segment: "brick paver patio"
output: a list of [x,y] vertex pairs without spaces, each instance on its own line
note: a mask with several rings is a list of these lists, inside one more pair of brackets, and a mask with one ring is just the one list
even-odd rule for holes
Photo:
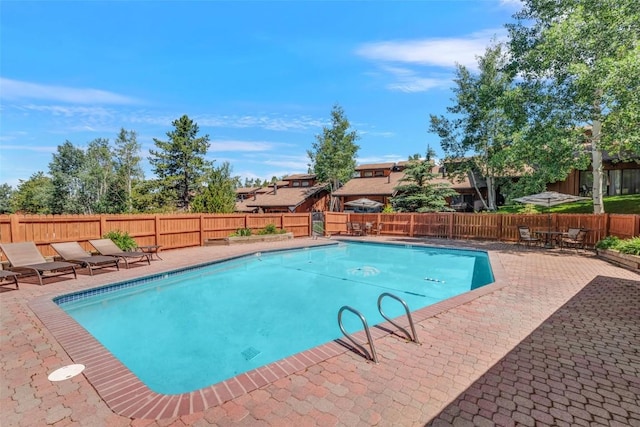
[[600,276],[595,279],[555,313],[477,381],[431,422],[428,426],[513,426],[517,424],[525,426],[640,426],[640,282]]
[[[161,419],[125,417],[120,409],[114,412],[114,397],[99,394],[84,374],[55,384],[46,378],[56,368],[81,361],[72,359],[30,307],[37,301],[50,296],[240,254],[285,247],[318,244],[323,240],[297,239],[291,242],[243,246],[193,248],[163,252],[163,261],[154,261],[151,266],[139,265],[128,270],[80,275],[78,280],[53,279],[42,287],[22,281],[20,289],[0,292],[0,422],[1,426],[72,425],[100,426],[315,425],[393,425],[406,426],[423,425],[436,417],[432,423],[481,422],[529,425],[554,425],[552,419],[578,425],[587,421],[604,425],[638,424],[639,367],[638,316],[639,276],[600,260],[588,252],[529,249],[507,244],[434,240],[428,243],[470,247],[488,250],[497,281],[492,285],[421,311],[415,318],[422,346],[409,343],[393,334],[377,332],[374,339],[380,363],[375,365],[350,351],[341,351],[257,387],[242,386],[231,400],[200,408],[162,403]],[[505,387],[521,377],[528,381],[528,388]],[[505,392],[493,400],[474,391],[477,386],[482,393]],[[601,311],[598,301],[613,299]],[[598,335],[583,329],[596,324]],[[569,349],[580,349],[584,354],[570,353]]]

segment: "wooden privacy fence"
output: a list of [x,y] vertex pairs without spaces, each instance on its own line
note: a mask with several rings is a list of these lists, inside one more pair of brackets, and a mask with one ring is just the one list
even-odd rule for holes
[[148,215],[143,214],[129,215],[0,215],[0,243],[34,241],[44,255],[55,255],[50,243],[79,241],[85,249],[90,250],[89,239],[99,239],[107,232],[115,230],[126,232],[135,239],[138,245],[161,245],[163,250],[203,245],[206,239],[227,237],[239,228],[250,228],[254,234],[269,224],[273,224],[279,229],[284,229],[298,237],[311,235],[311,218],[309,214],[299,213],[287,213],[283,214],[170,214]]
[[[269,224],[293,233],[295,237],[311,236],[312,220],[310,213],[287,213],[282,214],[194,214],[122,215],[0,215],[0,242],[15,242],[34,241],[44,255],[55,255],[49,243],[79,241],[88,250],[92,249],[87,240],[100,238],[109,231],[118,230],[129,233],[139,245],[161,245],[164,250],[204,245],[204,240],[227,237],[239,228],[249,228],[255,233]],[[550,229],[563,231],[571,227],[583,227],[590,230],[587,236],[587,245],[593,245],[604,237],[610,235],[626,238],[640,235],[640,215],[596,214],[540,214],[524,215],[456,213],[426,213],[366,214],[325,212],[325,235],[346,234],[348,221],[382,223],[381,235],[416,237],[436,237],[454,239],[471,239],[513,241],[518,241],[517,225],[528,225],[533,231]]]
[[622,238],[628,238],[640,235],[640,215],[597,214],[535,214],[529,215],[515,214],[433,213],[418,214],[414,213],[379,214],[337,213],[325,213],[325,233],[330,235],[347,233],[347,222],[354,222],[378,224],[382,223],[381,234],[414,237],[437,237],[453,239],[471,239],[513,241],[518,241],[517,225],[528,225],[532,231],[556,230],[565,231],[572,226],[589,229],[586,239],[587,244],[591,246],[606,236],[613,235]]

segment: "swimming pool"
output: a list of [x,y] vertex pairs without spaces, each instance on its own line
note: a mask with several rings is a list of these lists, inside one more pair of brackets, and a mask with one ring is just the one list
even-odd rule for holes
[[[151,389],[159,393],[172,394],[195,390],[342,336],[336,318],[340,306],[349,305],[361,311],[371,325],[383,321],[376,308],[377,296],[386,291],[402,297],[415,310],[494,281],[485,252],[356,243],[302,250],[258,254],[226,262],[137,282],[120,290],[105,289],[97,295],[86,292],[55,300],[61,307],[92,334]],[[383,309],[389,316],[402,314],[402,307],[392,302]],[[352,332],[362,327],[356,319],[345,316],[345,326]]]

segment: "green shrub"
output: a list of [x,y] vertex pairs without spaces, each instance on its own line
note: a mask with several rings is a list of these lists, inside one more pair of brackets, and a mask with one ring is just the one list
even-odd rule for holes
[[244,237],[251,236],[252,234],[252,230],[249,228],[239,228],[241,229],[237,229],[232,235],[231,233],[231,237]]
[[620,244],[620,240],[618,237],[614,236],[608,236],[596,243],[595,247],[598,249],[614,249]]
[[640,255],[640,237],[637,237],[629,239],[621,240],[615,249],[621,252],[621,253],[635,255]]
[[286,232],[286,230],[280,230],[273,224],[267,224],[264,229],[261,230],[257,233],[260,235],[281,234],[287,233]]
[[136,241],[125,231],[125,232],[118,230],[113,230],[103,235],[103,238],[110,239],[121,249],[124,251],[130,251],[137,247]]

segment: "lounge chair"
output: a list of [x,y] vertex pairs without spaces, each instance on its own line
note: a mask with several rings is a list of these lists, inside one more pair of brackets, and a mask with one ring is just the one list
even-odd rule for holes
[[110,239],[98,239],[94,240],[89,240],[90,244],[102,255],[109,255],[118,257],[125,262],[126,268],[129,268],[129,264],[144,261],[146,260],[149,266],[151,262],[150,258],[151,254],[139,251],[128,252],[121,249]]
[[561,246],[561,250],[565,247],[573,247],[577,250],[579,248],[584,249],[585,243],[585,238],[587,234],[587,230],[582,228],[569,228],[566,234],[561,237],[560,242]]
[[38,277],[39,284],[43,285],[42,278],[54,277],[69,274],[73,274],[77,279],[76,268],[76,264],[67,262],[47,262],[44,257],[37,248],[34,242],[22,242],[20,243],[6,243],[0,244],[0,247],[7,258],[10,264],[7,270],[21,273],[22,276],[35,275]]
[[0,286],[2,286],[13,283],[15,285],[16,289],[19,289],[18,279],[19,273],[17,273],[5,270],[0,270]]
[[534,237],[531,236],[531,234],[530,230],[528,226],[518,226],[519,236],[518,244],[522,244],[523,243],[529,246],[533,244],[537,245],[541,243],[541,239]]
[[119,271],[119,266],[120,258],[109,255],[101,255],[91,256],[82,248],[78,242],[67,242],[65,243],[52,243],[51,245],[56,252],[66,261],[78,264],[82,267],[88,268],[91,276],[93,275],[93,270],[103,268],[114,267]]

